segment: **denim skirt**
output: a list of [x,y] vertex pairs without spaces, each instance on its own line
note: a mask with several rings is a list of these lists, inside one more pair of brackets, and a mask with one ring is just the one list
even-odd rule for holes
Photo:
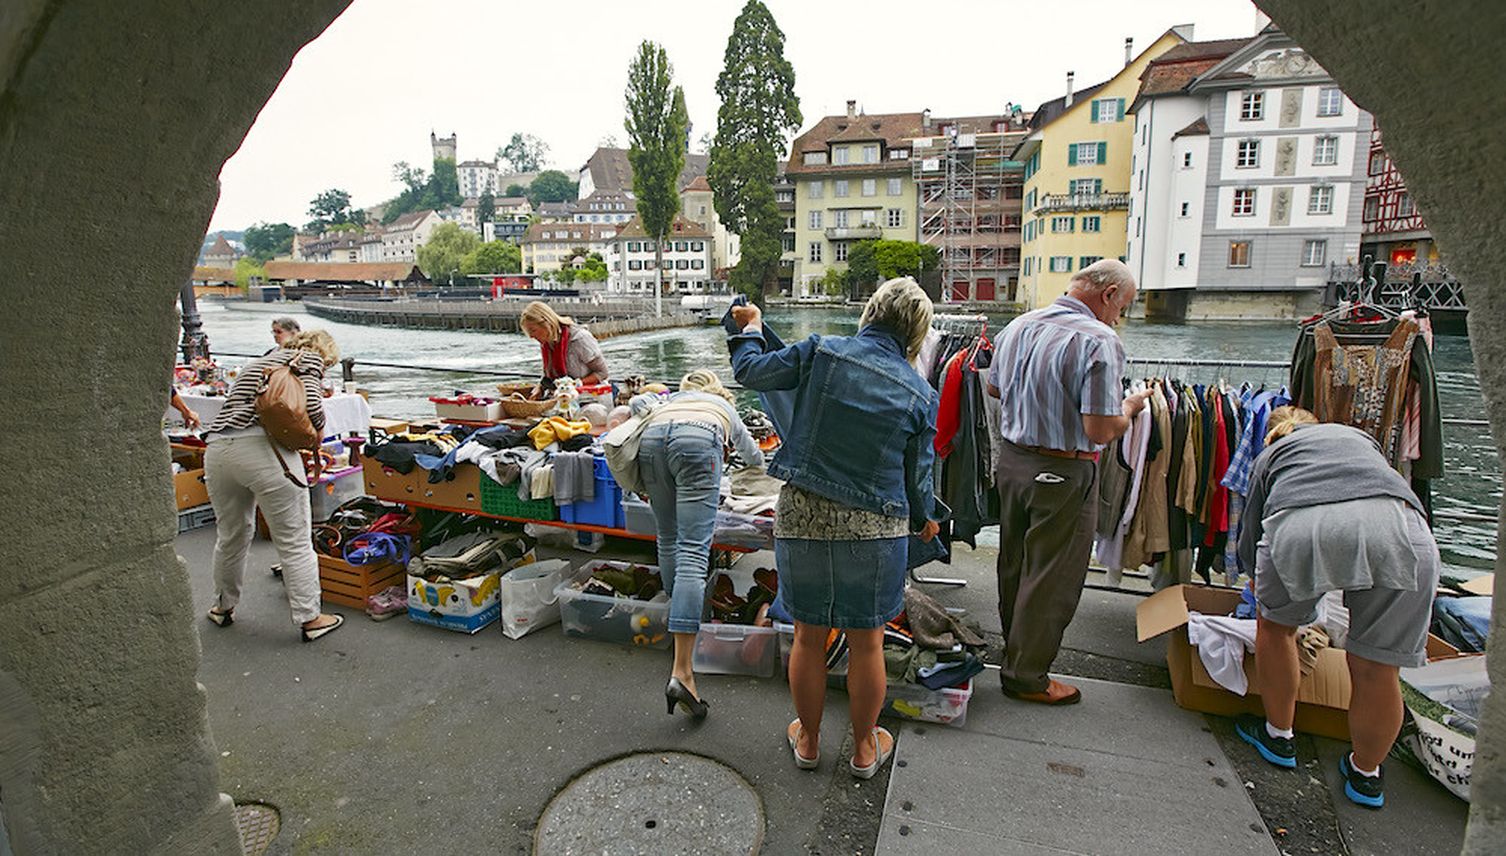
[[907,567],[907,537],[893,538],[854,540],[817,540],[776,538],[775,548],[780,598],[785,609],[796,621],[812,625],[852,629],[879,628],[903,611],[903,597]]

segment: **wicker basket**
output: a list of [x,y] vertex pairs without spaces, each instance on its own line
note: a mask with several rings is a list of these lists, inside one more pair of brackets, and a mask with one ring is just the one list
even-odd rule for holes
[[497,384],[497,388],[503,398],[508,398],[514,395],[521,395],[525,397],[532,393],[536,386],[536,382],[530,381],[512,381]]
[[555,408],[560,403],[560,398],[552,398],[539,401],[533,401],[519,396],[502,399],[500,403],[502,408],[504,418],[539,418]]

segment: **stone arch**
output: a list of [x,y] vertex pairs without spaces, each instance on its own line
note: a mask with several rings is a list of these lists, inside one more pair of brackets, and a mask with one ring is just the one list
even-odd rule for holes
[[[17,853],[234,853],[240,850],[218,782],[200,687],[192,681],[199,657],[185,574],[173,553],[164,446],[157,431],[163,385],[176,334],[168,307],[192,263],[217,198],[216,176],[300,50],[342,12],[349,0],[228,4],[158,4],[144,17],[131,5],[99,0],[13,0],[0,18],[0,380],[0,434],[29,457],[9,471],[0,510],[0,673],[0,710],[24,699],[37,710],[39,752],[22,756],[0,741],[0,770],[25,776],[37,790],[0,803],[27,809],[25,837],[9,829]],[[1485,3],[1432,4],[1425,20],[1404,0],[1315,4],[1291,0],[1256,0],[1384,126],[1388,144],[1467,290],[1476,360],[1498,448],[1506,436],[1506,317],[1491,266],[1506,229],[1506,118],[1493,109],[1501,90],[1493,47],[1506,41],[1506,14]],[[1485,715],[1466,853],[1506,849],[1506,699],[1496,698]],[[1499,604],[1491,671],[1498,684],[1506,677],[1506,639]]]

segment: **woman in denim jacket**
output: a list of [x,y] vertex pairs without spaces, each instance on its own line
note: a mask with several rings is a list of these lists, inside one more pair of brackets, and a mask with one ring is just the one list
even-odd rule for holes
[[893,752],[894,736],[875,725],[887,690],[882,649],[883,625],[902,611],[908,534],[917,531],[927,542],[938,532],[933,510],[932,473],[937,397],[911,365],[932,322],[932,302],[911,278],[884,282],[866,305],[855,337],[815,336],[777,350],[768,350],[757,307],[733,307],[733,320],[742,331],[728,339],[734,371],[739,383],[759,391],[792,390],[795,399],[793,424],[767,471],[786,482],[778,500],[775,535],[780,599],[796,623],[788,677],[798,718],[787,727],[787,739],[798,768],[814,769],[819,761],[819,732],[824,704],[828,628],[844,628],[849,647],[848,693],[855,746],[849,769],[857,778],[871,778]]

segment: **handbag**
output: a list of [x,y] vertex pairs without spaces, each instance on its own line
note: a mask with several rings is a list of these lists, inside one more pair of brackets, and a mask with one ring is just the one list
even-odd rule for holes
[[313,425],[307,412],[306,393],[301,374],[290,364],[283,364],[264,369],[262,382],[255,400],[255,412],[261,425],[269,437],[277,444],[291,451],[317,451],[320,446],[321,434]]

